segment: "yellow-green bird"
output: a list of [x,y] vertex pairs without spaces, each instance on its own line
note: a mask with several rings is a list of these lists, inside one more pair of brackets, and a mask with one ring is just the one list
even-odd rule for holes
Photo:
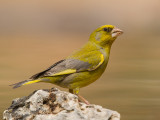
[[34,75],[29,79],[15,84],[13,84],[13,88],[16,88],[21,86],[39,82],[43,82],[55,84],[64,88],[68,88],[70,93],[77,94],[79,98],[80,99],[87,104],[89,104],[89,102],[79,95],[79,89],[88,85],[92,83],[98,79],[101,76],[105,69],[107,65],[109,58],[110,51],[112,44],[118,36],[122,34],[122,30],[119,29],[112,25],[103,25],[91,33],[89,40],[84,46],[77,51],[75,52],[65,59],[59,61],[54,64],[47,69],[41,72]]

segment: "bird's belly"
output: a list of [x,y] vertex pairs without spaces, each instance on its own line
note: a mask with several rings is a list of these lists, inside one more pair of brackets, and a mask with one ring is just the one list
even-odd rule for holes
[[64,87],[71,89],[84,87],[92,83],[98,79],[102,74],[104,71],[106,67],[106,65],[102,65],[101,67],[93,71],[88,71],[76,73],[72,74],[68,76],[62,81],[61,82],[59,85],[59,86]]

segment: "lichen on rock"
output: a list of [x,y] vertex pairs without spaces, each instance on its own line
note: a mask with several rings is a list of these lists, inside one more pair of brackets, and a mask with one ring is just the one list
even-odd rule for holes
[[3,115],[3,119],[6,120],[120,120],[120,114],[115,111],[114,111],[100,107],[102,106],[96,105],[92,105],[94,104],[87,105],[78,101],[78,97],[75,95],[67,92],[61,91],[60,90],[56,88],[52,88],[51,90],[46,90],[48,89],[34,91],[33,93],[26,97],[14,99],[11,106],[8,109],[4,111]]

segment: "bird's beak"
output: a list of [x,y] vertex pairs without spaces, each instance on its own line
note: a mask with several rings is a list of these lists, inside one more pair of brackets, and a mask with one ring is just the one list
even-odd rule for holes
[[113,38],[116,37],[117,37],[123,33],[123,31],[117,28],[114,28],[111,33]]

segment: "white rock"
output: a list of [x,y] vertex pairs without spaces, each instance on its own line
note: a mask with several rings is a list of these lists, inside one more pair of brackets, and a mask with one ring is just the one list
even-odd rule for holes
[[51,90],[38,90],[34,92],[30,95],[26,97],[20,98],[13,100],[12,104],[8,109],[4,111],[3,115],[3,119],[6,120],[17,120],[21,119],[24,120],[120,120],[120,115],[118,112],[103,108],[101,107],[103,106],[96,105],[90,104],[92,105],[87,105],[83,103],[78,102],[78,97],[75,95],[67,92],[61,91],[56,88],[52,88]]

